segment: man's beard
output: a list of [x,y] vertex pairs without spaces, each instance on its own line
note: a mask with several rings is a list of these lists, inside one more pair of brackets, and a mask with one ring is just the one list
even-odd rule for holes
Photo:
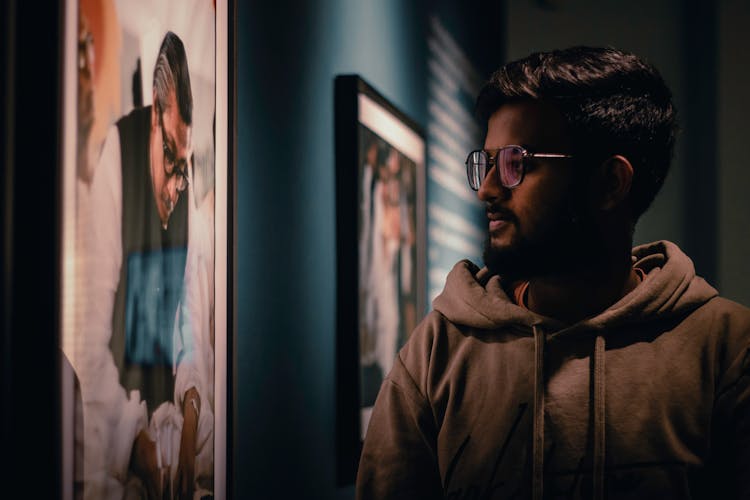
[[[532,234],[521,236],[512,246],[504,248],[493,247],[491,236],[485,240],[483,259],[490,272],[501,276],[507,281],[526,280],[537,277],[565,274],[578,271],[591,265],[592,259],[596,259],[601,239],[591,211],[576,195],[569,195],[568,199],[560,204],[559,209],[548,209],[550,214],[542,227],[534,228]],[[518,220],[514,218],[510,223],[515,224],[519,231]]]

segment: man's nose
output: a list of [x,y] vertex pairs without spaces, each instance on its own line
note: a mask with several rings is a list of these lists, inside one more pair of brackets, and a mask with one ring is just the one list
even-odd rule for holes
[[168,194],[170,199],[174,205],[176,204],[180,194],[177,188],[178,184],[178,180],[177,175],[173,175],[169,177],[167,184]]
[[510,190],[500,184],[496,170],[496,166],[494,164],[484,178],[477,193],[479,199],[484,202],[491,202],[503,198],[507,198]]

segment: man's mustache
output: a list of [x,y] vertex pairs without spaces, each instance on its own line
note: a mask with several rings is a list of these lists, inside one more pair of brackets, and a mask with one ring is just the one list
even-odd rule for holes
[[163,201],[166,207],[168,215],[169,214],[171,214],[174,208],[175,204],[171,197],[167,196],[163,196]]
[[496,204],[486,204],[485,209],[487,216],[490,220],[501,220],[516,221],[517,219],[514,213],[510,210],[506,208]]

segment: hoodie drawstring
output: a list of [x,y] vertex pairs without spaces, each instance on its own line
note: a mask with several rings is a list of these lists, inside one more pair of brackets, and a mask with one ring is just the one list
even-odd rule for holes
[[544,364],[545,336],[542,330],[537,328],[534,324],[533,329],[535,352],[534,399],[533,416],[533,464],[532,475],[533,479],[532,488],[532,495],[534,500],[542,500],[543,496],[543,486],[544,478],[543,474],[544,452],[544,377]]
[[594,499],[604,499],[605,435],[605,392],[606,386],[605,363],[605,340],[602,335],[598,335],[595,340],[594,359],[594,451],[593,477]]
[[[543,496],[544,474],[543,470],[544,462],[545,393],[544,388],[544,355],[546,338],[543,331],[534,324],[533,329],[535,357],[533,431],[533,440],[532,499],[537,500],[542,500]],[[598,335],[595,340],[594,353],[594,393],[593,397],[594,411],[594,453],[593,476],[593,495],[595,499],[604,499],[605,447],[605,402],[606,386],[605,363],[605,340],[602,335]]]

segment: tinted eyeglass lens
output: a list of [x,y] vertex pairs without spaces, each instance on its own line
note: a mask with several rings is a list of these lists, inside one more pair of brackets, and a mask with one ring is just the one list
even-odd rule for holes
[[467,163],[467,173],[470,186],[473,190],[478,190],[487,174],[488,166],[488,159],[487,154],[483,151],[480,150],[470,153]]
[[501,184],[506,187],[513,187],[517,185],[521,182],[523,174],[523,150],[517,146],[501,149],[498,153],[497,163],[499,169]]

